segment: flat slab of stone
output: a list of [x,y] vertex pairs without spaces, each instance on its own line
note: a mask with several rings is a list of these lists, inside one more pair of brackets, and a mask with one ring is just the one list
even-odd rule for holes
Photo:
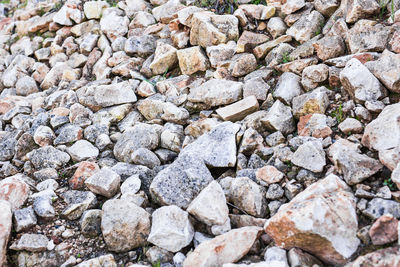
[[248,115],[258,110],[259,109],[259,105],[257,100],[255,96],[252,95],[245,98],[237,102],[216,110],[217,114],[221,116],[224,120],[235,121],[241,120],[242,119]]

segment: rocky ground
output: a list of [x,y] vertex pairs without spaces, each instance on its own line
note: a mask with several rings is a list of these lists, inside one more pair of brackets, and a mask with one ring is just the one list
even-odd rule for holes
[[266,0],[140,0],[108,1],[0,0],[0,266],[152,266],[177,267],[216,266],[233,267],[400,266],[400,251],[397,245],[400,214],[400,49],[400,0]]

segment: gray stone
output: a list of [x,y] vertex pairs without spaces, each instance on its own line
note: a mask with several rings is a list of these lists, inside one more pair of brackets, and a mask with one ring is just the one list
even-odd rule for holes
[[156,154],[146,148],[139,148],[132,153],[131,157],[134,164],[137,164],[146,166],[152,169],[153,168],[161,165],[161,163]]
[[92,158],[96,158],[100,151],[89,142],[85,140],[79,140],[76,142],[70,147],[67,150],[73,161],[78,161],[78,162],[86,160]]
[[29,207],[17,210],[14,211],[14,218],[15,230],[18,232],[25,230],[35,225],[36,225],[37,221],[33,208],[31,206]]
[[106,197],[110,198],[115,195],[118,191],[120,187],[120,176],[109,168],[105,167],[99,171],[92,175],[92,176],[85,180],[85,184],[89,189],[91,191],[96,194],[99,194]]
[[300,84],[300,82],[301,78],[297,75],[293,73],[289,72],[284,72],[279,78],[278,82],[273,93],[273,96],[277,98],[287,105],[290,105],[293,98],[301,94],[302,92],[302,88]]
[[281,101],[277,100],[272,106],[265,117],[261,119],[262,123],[271,131],[279,131],[283,134],[286,135],[294,131],[295,129],[294,121],[292,116],[292,112],[290,107],[283,104]]
[[49,242],[48,238],[44,235],[38,234],[23,234],[19,240],[14,243],[10,246],[10,249],[18,251],[23,250],[29,251],[32,252],[38,252],[47,250],[47,247]]
[[70,190],[60,195],[67,204],[67,205],[62,212],[61,215],[66,218],[70,220],[75,220],[79,219],[86,210],[92,208],[97,204],[97,200],[95,195],[91,192],[87,191]]
[[392,214],[396,219],[400,218],[400,203],[396,201],[391,200],[387,200],[380,198],[375,198],[368,202],[368,204],[367,209],[363,210],[363,214],[374,220],[375,220],[382,216],[383,215],[388,214]]
[[264,256],[265,262],[268,265],[272,266],[276,266],[289,267],[288,261],[286,253],[286,250],[283,249],[275,246],[267,249]]
[[322,145],[321,141],[315,140],[317,141],[309,141],[301,145],[295,152],[292,157],[292,163],[298,166],[317,173],[321,172],[326,164],[325,155]]
[[66,153],[56,149],[54,147],[50,146],[46,146],[32,151],[27,154],[28,159],[29,159],[36,169],[51,168],[57,169],[63,166],[69,162],[70,158],[70,156]]
[[91,210],[87,210],[83,213],[81,218],[80,221],[80,229],[83,235],[88,236],[95,237],[101,234],[101,225],[102,211],[97,209],[93,209]]
[[313,11],[308,15],[303,16],[298,20],[288,29],[286,33],[291,36],[293,36],[298,42],[303,43],[309,40],[316,35],[317,35],[318,31],[320,32],[325,21],[323,16],[317,11]]

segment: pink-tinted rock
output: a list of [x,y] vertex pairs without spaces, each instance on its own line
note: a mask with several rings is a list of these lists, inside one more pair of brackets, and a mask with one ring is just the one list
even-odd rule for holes
[[6,260],[6,250],[9,237],[11,231],[12,223],[12,214],[10,205],[7,201],[1,200],[0,201],[0,253],[0,267],[1,265],[2,267]]
[[359,257],[354,261],[346,265],[345,267],[400,267],[400,251],[399,247],[392,247],[388,248],[382,249]]
[[90,177],[96,172],[100,169],[98,165],[96,163],[87,161],[83,161],[82,163],[81,161],[73,176],[69,181],[69,184],[72,190],[73,188],[74,190],[83,188],[85,180]]
[[191,253],[187,257],[183,264],[183,267],[190,267],[197,266],[208,267],[221,266],[225,263],[232,263],[237,261],[247,254],[262,232],[262,228],[254,226],[247,227],[232,230],[224,234],[218,236],[213,239],[203,242]]
[[275,166],[268,165],[261,168],[256,171],[256,178],[259,180],[261,180],[269,184],[278,183],[284,178],[284,174],[274,167]]
[[382,245],[393,242],[393,241],[397,240],[398,236],[398,220],[391,215],[389,213],[388,215],[384,215],[377,219],[370,229],[369,234],[371,238],[372,243],[375,245]]
[[356,200],[350,188],[338,177],[334,175],[330,175],[325,178],[307,187],[304,191],[300,193],[287,204],[282,205],[277,213],[267,221],[264,228],[268,235],[272,237],[277,245],[283,248],[291,248],[296,247],[311,253],[327,263],[336,264],[344,264],[353,254],[357,249],[360,243],[356,235],[358,228],[357,216],[355,208],[356,204]]
[[5,200],[9,202],[11,206],[12,210],[18,209],[19,208],[24,204],[30,193],[30,190],[28,185],[19,178],[23,175],[19,174],[3,179],[0,183],[0,200]]

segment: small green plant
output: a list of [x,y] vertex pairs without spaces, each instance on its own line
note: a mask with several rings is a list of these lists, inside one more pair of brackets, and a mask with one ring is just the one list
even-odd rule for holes
[[161,267],[161,263],[159,259],[157,262],[152,264],[153,267]]
[[394,22],[395,7],[394,4],[394,0],[391,0],[391,17]]
[[167,78],[168,68],[168,66],[162,76],[165,80]]
[[[233,14],[233,12],[237,9],[238,5],[237,0],[196,0],[193,5],[204,8],[211,9],[217,13],[218,14],[227,14],[225,13]],[[253,1],[257,1],[259,0],[255,0]]]
[[289,56],[289,52],[284,52],[282,55],[282,63],[284,64],[289,62],[292,61],[291,57]]
[[0,3],[3,4],[9,4],[10,2],[10,0],[1,0]]
[[337,122],[340,123],[345,119],[343,110],[342,105],[341,103],[338,107],[338,108],[331,112],[331,116],[336,118]]
[[107,0],[107,3],[112,7],[116,7],[118,3],[118,1],[116,0]]
[[261,4],[267,5],[266,1],[264,0],[252,0],[251,3],[252,4],[258,5]]
[[384,180],[383,185],[387,186],[392,190],[394,190],[395,189],[395,185],[391,179],[392,178],[389,178]]
[[379,15],[379,19],[382,19],[385,12],[386,4],[387,4],[385,0],[380,0],[379,2],[380,10]]
[[79,252],[76,256],[76,258],[81,258],[81,254]]

